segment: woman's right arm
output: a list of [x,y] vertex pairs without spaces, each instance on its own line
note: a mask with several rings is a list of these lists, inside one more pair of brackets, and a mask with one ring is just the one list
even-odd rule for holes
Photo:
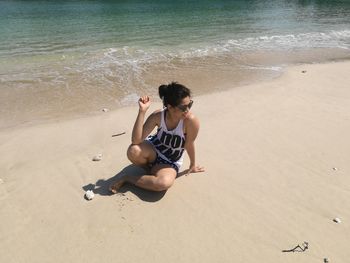
[[133,128],[131,140],[132,144],[139,144],[143,142],[146,137],[150,134],[157,124],[157,117],[155,113],[151,114],[148,118],[144,124],[144,121],[145,115],[150,105],[150,100],[148,96],[144,96],[139,99],[139,111]]

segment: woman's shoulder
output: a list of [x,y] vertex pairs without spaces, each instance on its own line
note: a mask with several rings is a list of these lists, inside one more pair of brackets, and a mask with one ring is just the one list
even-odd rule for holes
[[164,110],[160,109],[158,109],[154,111],[153,110],[152,115],[161,115],[161,112]]
[[159,110],[156,110],[151,113],[149,118],[151,118],[159,127],[161,120],[161,115],[163,110],[161,109],[157,109]]
[[195,127],[199,127],[199,120],[191,111],[185,119],[184,118],[184,123],[185,127],[189,127],[193,126]]

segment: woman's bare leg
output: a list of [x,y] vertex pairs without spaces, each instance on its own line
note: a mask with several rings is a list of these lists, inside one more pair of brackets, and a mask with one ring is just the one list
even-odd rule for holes
[[127,151],[127,156],[128,158],[133,164],[138,165],[145,165],[151,163],[156,159],[157,155],[153,146],[148,142],[145,141],[140,144],[134,144],[130,145]]
[[110,189],[113,193],[117,193],[120,187],[126,182],[133,184],[141,188],[154,191],[162,191],[166,190],[171,187],[175,180],[177,174],[174,168],[168,165],[164,164],[158,164],[153,167],[151,171],[152,175],[142,175],[138,176],[122,174],[116,180],[111,186]]

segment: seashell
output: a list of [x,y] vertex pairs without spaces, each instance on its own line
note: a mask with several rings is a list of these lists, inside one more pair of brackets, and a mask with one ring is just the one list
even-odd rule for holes
[[104,112],[108,112],[110,110],[106,108],[103,108],[102,111]]
[[92,190],[88,190],[85,192],[85,196],[87,200],[92,200],[94,198],[94,194]]
[[340,218],[335,218],[332,220],[336,223],[341,223],[341,222]]
[[102,160],[102,154],[99,154],[95,156],[91,159],[94,161],[98,161]]

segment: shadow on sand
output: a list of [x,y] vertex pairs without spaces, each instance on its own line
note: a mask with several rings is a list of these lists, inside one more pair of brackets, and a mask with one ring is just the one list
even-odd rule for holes
[[[132,164],[122,170],[114,176],[106,180],[102,179],[98,180],[95,184],[89,184],[82,187],[84,191],[91,190],[98,195],[104,196],[108,196],[113,195],[109,190],[109,186],[114,182],[116,177],[120,174],[130,174],[136,176],[144,175],[150,172],[146,169]],[[163,198],[166,192],[167,191],[156,192],[143,189],[130,184],[126,183],[119,189],[118,193],[125,193],[130,191],[142,200],[148,202],[156,202]],[[177,178],[181,177],[187,173],[187,170],[178,173]]]

